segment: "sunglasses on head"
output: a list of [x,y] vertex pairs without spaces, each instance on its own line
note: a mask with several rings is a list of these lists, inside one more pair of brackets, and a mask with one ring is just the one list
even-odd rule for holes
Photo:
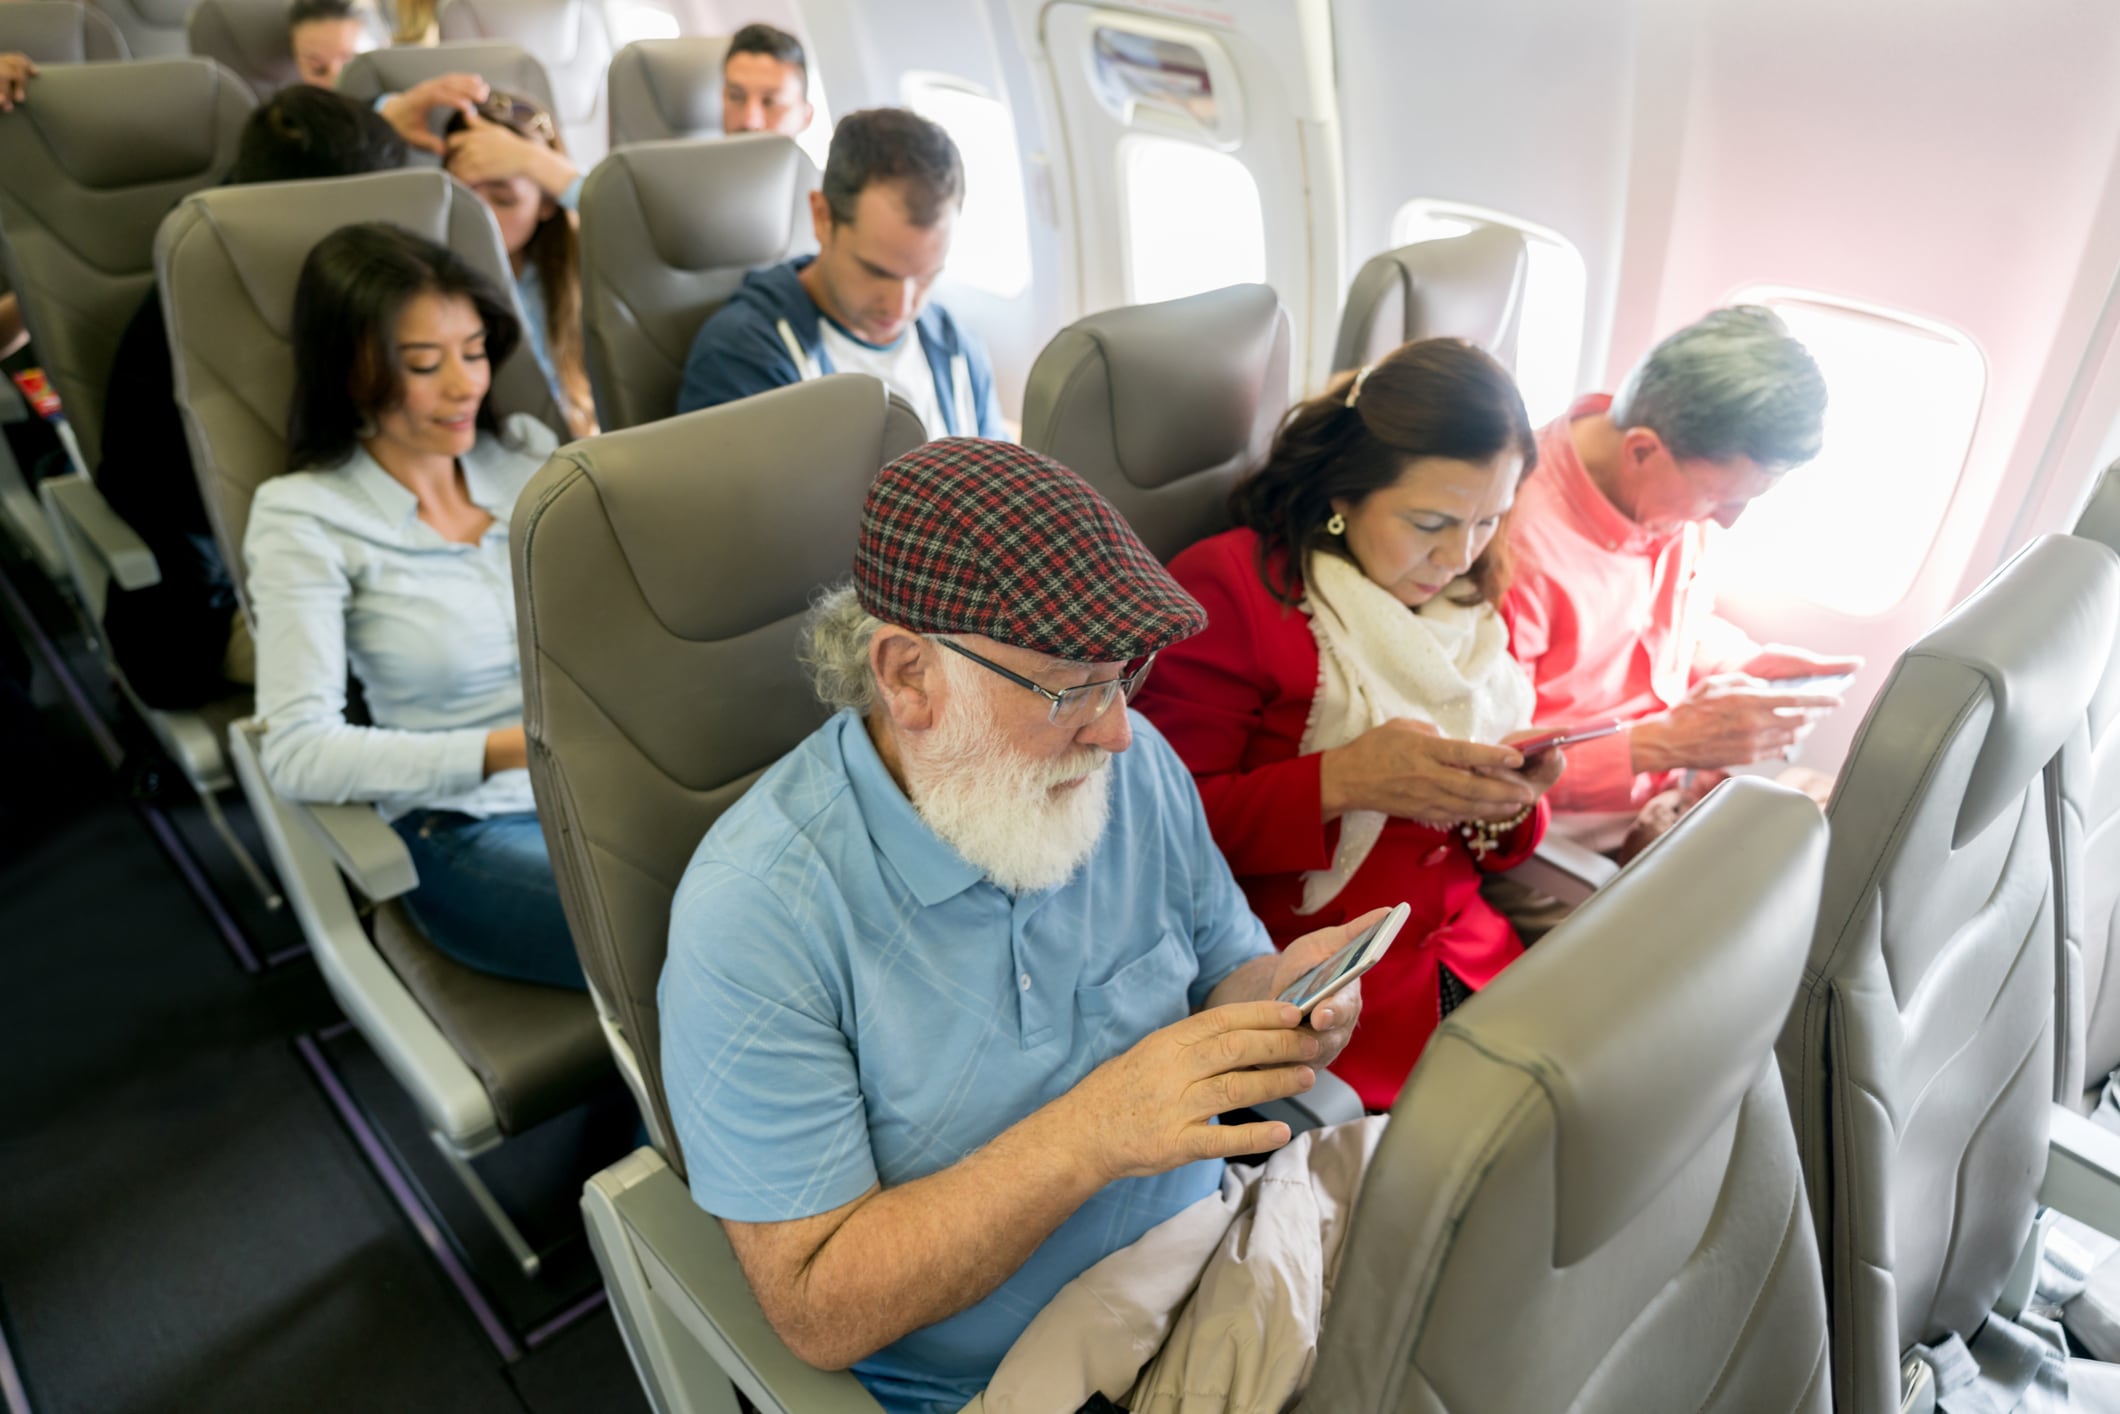
[[552,116],[531,102],[506,93],[494,92],[475,109],[481,117],[512,129],[526,136],[535,136],[550,141],[556,139],[556,130]]

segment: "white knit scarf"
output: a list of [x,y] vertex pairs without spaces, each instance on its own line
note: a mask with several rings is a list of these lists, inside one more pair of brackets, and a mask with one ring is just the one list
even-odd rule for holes
[[[1304,570],[1305,603],[1319,650],[1320,679],[1299,749],[1306,755],[1338,747],[1393,719],[1406,718],[1432,725],[1442,736],[1491,743],[1530,724],[1536,700],[1526,673],[1510,654],[1507,628],[1491,604],[1454,602],[1465,586],[1458,582],[1411,610],[1344,556],[1320,552],[1309,557]],[[1315,913],[1340,893],[1380,837],[1387,815],[1372,811],[1351,811],[1341,816],[1338,845],[1330,868],[1306,872],[1299,914]]]

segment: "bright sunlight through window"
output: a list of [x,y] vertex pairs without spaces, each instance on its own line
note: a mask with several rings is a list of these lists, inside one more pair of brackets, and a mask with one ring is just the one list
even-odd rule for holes
[[1556,233],[1494,213],[1449,203],[1418,199],[1404,204],[1393,218],[1393,247],[1458,236],[1492,224],[1517,230],[1526,238],[1528,270],[1514,371],[1534,425],[1541,425],[1564,412],[1577,393],[1586,296],[1586,270],[1579,251]]
[[1953,329],[1886,311],[1787,290],[1756,288],[1734,295],[1731,302],[1762,304],[1774,309],[1815,357],[1828,386],[1822,455],[1787,474],[1783,484],[1754,501],[1719,550],[1719,578],[1731,591],[1794,594],[1848,615],[1875,615],[1894,607],[1911,587],[1938,531],[1967,456],[1985,384],[1985,361],[1970,340]]
[[952,245],[948,276],[1008,300],[1025,292],[1031,281],[1031,255],[1024,185],[1012,119],[1007,105],[956,79],[912,72],[901,81],[905,105],[944,128],[957,146],[965,167],[966,195]]
[[605,11],[610,27],[614,50],[640,40],[677,38],[680,33],[680,23],[676,15],[661,5],[645,0],[610,0]]
[[1263,211],[1256,181],[1239,160],[1195,143],[1131,133],[1121,140],[1119,152],[1126,247],[1126,278],[1129,302],[1144,303],[1173,299],[1234,284],[1264,282],[1266,271]]

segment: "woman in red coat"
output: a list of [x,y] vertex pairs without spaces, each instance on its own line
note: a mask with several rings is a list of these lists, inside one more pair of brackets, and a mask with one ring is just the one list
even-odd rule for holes
[[1265,466],[1239,486],[1232,503],[1239,527],[1189,548],[1169,568],[1209,612],[1207,630],[1164,651],[1136,702],[1193,770],[1215,839],[1276,944],[1403,899],[1414,913],[1388,957],[1363,979],[1364,1022],[1333,1068],[1374,1109],[1388,1108],[1442,1015],[1522,953],[1510,923],[1480,898],[1481,872],[1515,865],[1536,847],[1548,817],[1540,797],[1561,772],[1557,749],[1526,760],[1503,743],[1529,728],[1534,698],[1496,606],[1506,585],[1506,515],[1537,454],[1534,433],[1510,374],[1484,352],[1455,340],[1425,340],[1406,345],[1290,413]]

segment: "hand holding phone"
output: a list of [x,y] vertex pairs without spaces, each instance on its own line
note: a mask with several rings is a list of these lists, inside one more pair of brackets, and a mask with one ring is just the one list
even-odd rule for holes
[[1326,960],[1305,973],[1280,993],[1278,1000],[1294,1004],[1306,1017],[1315,1006],[1377,964],[1410,917],[1410,905],[1402,902]]

